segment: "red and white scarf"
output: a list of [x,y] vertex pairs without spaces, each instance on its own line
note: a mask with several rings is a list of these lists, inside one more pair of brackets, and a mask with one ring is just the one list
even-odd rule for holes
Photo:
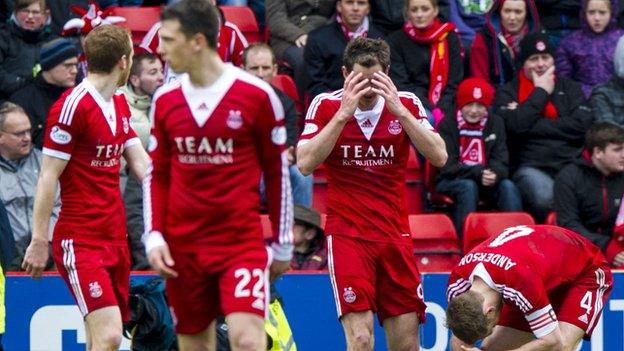
[[487,115],[481,119],[478,123],[468,123],[462,116],[461,110],[458,110],[456,116],[459,135],[459,162],[464,165],[481,165],[485,166],[487,163],[485,152],[484,130],[488,119]]
[[342,18],[340,14],[337,14],[336,18],[337,24],[338,22],[348,43],[360,37],[366,38],[369,28],[369,21],[368,17],[364,17],[364,19],[362,23],[355,31],[351,31]]
[[433,23],[426,29],[417,29],[409,20],[404,24],[403,30],[410,39],[417,43],[424,44],[429,44],[430,50],[430,67],[429,88],[428,97],[430,102],[435,106],[438,102],[446,85],[448,80],[449,62],[449,49],[447,37],[449,32],[455,30],[455,25],[451,23],[441,23],[438,19],[434,19]]
[[[535,89],[535,87],[532,81],[525,76],[524,70],[520,70],[519,75],[519,87],[518,98],[520,103],[522,103],[528,99],[528,98]],[[550,119],[555,120],[558,118],[558,112],[551,99],[549,101],[541,112],[542,116]]]
[[519,55],[520,46],[520,42],[524,37],[525,35],[529,33],[529,28],[527,23],[525,23],[518,33],[514,34],[510,34],[503,26],[502,31],[502,35],[507,45],[511,50],[511,55],[513,59]]

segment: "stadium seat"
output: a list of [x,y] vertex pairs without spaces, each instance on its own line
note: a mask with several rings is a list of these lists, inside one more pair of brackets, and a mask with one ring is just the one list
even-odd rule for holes
[[131,31],[134,44],[139,44],[142,39],[154,24],[159,21],[162,8],[159,6],[155,6],[151,7],[114,7],[112,13],[114,15],[126,18],[126,21],[119,25],[127,28]]
[[272,224],[271,222],[268,214],[261,214],[260,216],[263,233],[265,239],[271,239],[272,237]]
[[469,214],[465,219],[463,231],[463,250],[465,254],[476,246],[490,237],[499,234],[506,228],[521,225],[531,225],[535,224],[533,217],[529,214],[525,212],[475,212]]
[[426,197],[428,204],[426,204],[434,209],[445,209],[454,203],[453,199],[446,195],[438,193],[435,188],[436,186],[435,182],[438,169],[430,164],[429,160],[425,161],[424,178],[424,185],[427,196]]
[[220,6],[226,20],[236,25],[244,35],[248,42],[251,43],[261,41],[261,35],[256,18],[252,10],[246,6]]
[[455,229],[452,222],[448,216],[444,214],[418,214],[409,216],[409,221],[410,229],[414,246],[414,254],[419,266],[420,272],[441,272],[450,271],[459,261],[461,257],[461,252]]
[[545,224],[552,225],[557,225],[556,216],[556,212],[552,211],[548,214],[548,215],[546,219]]
[[272,85],[279,89],[283,92],[294,101],[297,110],[301,115],[303,112],[303,106],[299,97],[296,86],[294,80],[290,76],[283,74],[277,74],[272,80]]

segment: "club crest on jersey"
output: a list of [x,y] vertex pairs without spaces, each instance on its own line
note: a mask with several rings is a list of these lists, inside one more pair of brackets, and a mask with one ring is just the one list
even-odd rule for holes
[[50,136],[51,140],[58,144],[65,145],[69,143],[71,141],[72,137],[70,133],[64,130],[57,126],[55,126],[51,129],[50,134]]
[[401,133],[402,131],[402,126],[399,122],[398,120],[393,120],[389,123],[388,128],[388,132],[393,135],[397,135]]
[[343,294],[343,298],[345,302],[350,304],[356,301],[357,297],[355,292],[353,291],[352,287],[346,287],[348,288],[344,288]]
[[271,133],[271,138],[273,143],[277,145],[282,145],[286,143],[287,137],[286,130],[284,126],[277,126],[279,127],[274,127]]
[[89,283],[89,290],[90,296],[94,298],[98,298],[102,296],[103,292],[101,287],[97,281]]
[[122,122],[123,130],[125,134],[128,134],[129,130],[129,125],[128,118],[126,117],[122,117]]
[[238,129],[242,127],[243,123],[242,115],[240,110],[230,110],[227,118],[226,123],[231,129]]

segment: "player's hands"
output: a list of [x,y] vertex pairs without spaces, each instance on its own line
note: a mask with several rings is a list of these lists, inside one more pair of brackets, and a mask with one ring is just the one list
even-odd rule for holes
[[363,77],[362,73],[356,73],[352,71],[346,78],[344,84],[344,88],[340,107],[336,115],[342,122],[345,122],[352,117],[356,109],[357,109],[360,98],[372,89],[369,85],[369,80]]
[[620,251],[614,258],[613,261],[613,265],[616,266],[624,266],[624,251]]
[[43,240],[38,240],[34,236],[30,243],[25,253],[24,259],[22,263],[22,267],[31,277],[36,279],[40,278],[48,260],[49,251],[47,241]]
[[290,261],[285,261],[273,260],[273,261],[270,267],[270,282],[274,282],[276,280],[285,272],[290,269]]
[[296,155],[294,146],[289,146],[287,150],[287,157],[288,165],[290,166],[296,163]]
[[542,75],[538,75],[535,71],[531,71],[532,81],[536,88],[539,87],[545,90],[550,95],[554,91],[555,81],[555,66],[553,65],[545,71]]
[[406,107],[402,103],[399,97],[397,89],[390,77],[383,72],[379,71],[374,73],[372,81],[373,86],[372,91],[385,99],[386,105],[390,113],[398,117],[407,115],[409,113]]
[[298,47],[305,47],[307,43],[308,34],[304,34],[300,36],[295,40],[295,45]]
[[497,175],[493,171],[489,169],[485,169],[482,173],[482,175],[481,179],[482,185],[487,187],[492,186],[496,183]]
[[178,273],[170,267],[173,267],[175,263],[171,256],[167,243],[163,245],[157,246],[150,250],[148,254],[148,259],[153,269],[157,271],[162,277],[166,278],[177,277]]

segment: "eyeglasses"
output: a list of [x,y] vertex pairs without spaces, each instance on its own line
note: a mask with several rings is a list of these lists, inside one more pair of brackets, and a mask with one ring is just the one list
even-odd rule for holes
[[25,16],[31,15],[34,17],[41,16],[43,12],[39,10],[30,10],[26,8],[24,9],[18,10],[17,13],[21,15],[27,15]]
[[29,129],[22,131],[18,132],[14,132],[2,131],[4,133],[12,135],[17,138],[24,138],[28,136],[29,138],[31,135],[31,129]]
[[78,69],[78,63],[65,63],[61,65],[68,70],[74,69]]

